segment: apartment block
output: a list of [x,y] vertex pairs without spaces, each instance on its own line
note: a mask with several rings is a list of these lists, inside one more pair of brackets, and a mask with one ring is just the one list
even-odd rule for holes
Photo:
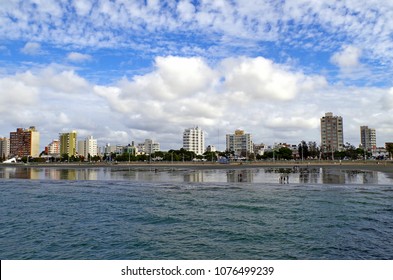
[[75,131],[71,131],[73,132],[65,133],[61,133],[59,134],[60,146],[60,155],[66,154],[69,156],[75,156],[77,153],[77,132]]
[[341,116],[335,116],[330,112],[324,114],[326,115],[320,119],[321,127],[321,148],[323,152],[327,152],[342,151],[344,147],[343,132],[343,120]]
[[4,138],[0,138],[0,160],[9,158],[10,153],[10,139],[5,137]]
[[226,149],[227,151],[234,152],[235,157],[246,157],[250,154],[254,152],[253,144],[251,134],[247,133],[246,132],[245,134],[243,130],[236,130],[234,134],[227,134],[226,137]]
[[183,133],[183,147],[185,150],[194,152],[198,155],[202,155],[205,151],[205,135],[203,130],[198,127],[193,128],[185,129]]
[[34,126],[32,126],[27,129],[17,128],[16,132],[10,132],[10,155],[13,156],[23,157],[26,156],[38,157],[40,153],[39,149],[40,135]]
[[60,141],[58,139],[54,139],[51,143],[50,142],[46,148],[46,152],[47,154],[52,156],[56,156],[60,155]]
[[94,139],[93,136],[89,136],[84,140],[78,141],[78,153],[79,155],[84,157],[87,160],[90,154],[91,157],[98,155],[97,139]]
[[368,128],[368,126],[361,126],[360,129],[360,133],[361,143],[362,147],[369,151],[376,149],[376,130],[371,128]]

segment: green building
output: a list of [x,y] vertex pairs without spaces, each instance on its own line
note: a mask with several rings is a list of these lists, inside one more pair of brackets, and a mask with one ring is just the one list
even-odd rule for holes
[[61,133],[59,134],[60,146],[60,155],[67,154],[69,157],[74,156],[77,154],[77,135],[76,131],[71,131],[73,132],[65,133]]

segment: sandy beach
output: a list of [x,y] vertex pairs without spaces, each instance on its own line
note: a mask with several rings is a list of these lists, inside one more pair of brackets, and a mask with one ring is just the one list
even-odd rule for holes
[[210,162],[142,162],[130,162],[108,163],[104,162],[98,163],[31,163],[25,164],[21,163],[15,164],[0,164],[0,168],[5,167],[31,167],[66,168],[97,168],[101,167],[110,168],[122,168],[126,167],[131,168],[158,168],[156,169],[165,168],[194,169],[237,169],[260,168],[270,168],[279,167],[286,168],[301,167],[305,168],[310,167],[316,168],[321,167],[332,169],[353,170],[376,171],[387,173],[393,173],[393,161],[332,161],[306,161],[302,162],[288,161],[279,161],[273,162],[235,162],[227,164],[214,163]]

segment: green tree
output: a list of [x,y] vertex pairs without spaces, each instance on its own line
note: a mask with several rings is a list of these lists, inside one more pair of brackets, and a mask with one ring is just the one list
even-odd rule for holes
[[299,158],[303,160],[304,158],[304,160],[308,158],[310,156],[309,149],[308,145],[307,145],[306,141],[302,140],[300,144],[298,146],[298,150]]
[[391,158],[392,160],[393,152],[393,143],[386,143],[385,147],[387,152],[388,152],[390,160]]
[[207,150],[204,154],[203,153],[204,157],[207,161],[217,161],[218,157],[217,159],[217,153],[215,152],[207,152]]
[[293,157],[292,150],[286,147],[281,147],[278,151],[277,153],[278,159],[283,159],[288,160],[293,159]]

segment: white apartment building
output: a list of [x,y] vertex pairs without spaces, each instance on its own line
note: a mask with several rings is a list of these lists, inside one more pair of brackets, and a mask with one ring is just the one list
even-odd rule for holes
[[60,140],[56,139],[54,139],[50,144],[49,143],[47,148],[48,150],[48,155],[59,155],[60,153]]
[[157,142],[153,140],[149,139],[145,139],[144,146],[144,152],[149,155],[154,153],[160,151],[160,144]]
[[90,154],[91,157],[98,155],[97,140],[92,137],[94,136],[88,136],[85,140],[79,141],[78,142],[78,154],[82,156],[87,160]]
[[10,139],[5,137],[4,138],[0,138],[0,162],[3,158],[6,159],[9,157],[10,151]]
[[183,133],[183,147],[185,150],[194,152],[198,155],[202,155],[205,151],[205,138],[204,131],[199,128],[200,127],[197,127],[193,128],[185,129]]
[[226,137],[226,150],[232,152],[234,152],[235,157],[246,157],[251,154],[254,153],[253,144],[251,134],[247,133],[247,134],[242,130],[236,130],[234,134],[227,134]]
[[368,126],[361,126],[360,129],[360,133],[361,143],[362,147],[369,151],[376,149],[376,130],[371,128],[368,128]]

